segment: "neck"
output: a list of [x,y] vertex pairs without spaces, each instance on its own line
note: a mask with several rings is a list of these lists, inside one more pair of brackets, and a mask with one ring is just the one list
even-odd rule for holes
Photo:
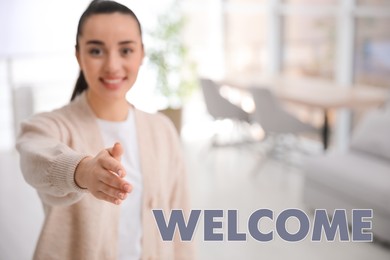
[[121,99],[107,99],[103,100],[94,96],[90,91],[87,91],[86,95],[88,103],[94,113],[98,118],[109,121],[125,121],[128,115],[129,108],[132,108],[125,98]]

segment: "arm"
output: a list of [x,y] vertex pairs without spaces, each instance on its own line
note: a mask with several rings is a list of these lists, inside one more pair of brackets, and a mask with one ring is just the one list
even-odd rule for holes
[[20,154],[20,164],[22,172],[26,181],[38,191],[42,200],[47,204],[52,205],[68,205],[76,202],[81,199],[85,190],[77,186],[74,180],[74,172],[80,161],[88,155],[79,153],[67,146],[65,142],[66,134],[57,120],[48,114],[42,114],[24,122],[21,126],[21,132],[17,139],[16,147]]
[[59,121],[48,114],[44,114],[36,117],[22,124],[21,133],[17,141],[17,148],[20,154],[20,164],[25,180],[37,190],[44,203],[51,205],[69,205],[74,203],[81,199],[84,192],[89,192],[97,198],[103,200],[116,204],[120,204],[122,199],[126,199],[127,193],[131,191],[131,185],[122,179],[125,175],[125,171],[120,162],[120,156],[123,151],[119,144],[110,149],[104,149],[94,157],[73,150],[67,144],[68,135],[65,126],[60,125]]

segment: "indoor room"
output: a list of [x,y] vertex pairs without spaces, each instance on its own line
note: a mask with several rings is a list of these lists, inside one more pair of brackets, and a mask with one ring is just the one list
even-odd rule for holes
[[[131,9],[139,22],[139,59],[133,82],[123,98],[135,113],[136,128],[138,113],[153,119],[135,132],[134,139],[139,145],[123,146],[119,156],[106,144],[108,139],[96,138],[81,126],[74,133],[87,132],[83,142],[98,146],[120,162],[128,152],[141,162],[136,171],[142,176],[139,205],[150,204],[149,215],[162,208],[165,186],[154,192],[155,199],[147,203],[147,171],[152,173],[149,180],[153,185],[169,186],[168,181],[157,174],[175,174],[159,169],[158,163],[165,167],[170,164],[181,167],[185,186],[172,181],[174,189],[167,197],[172,201],[187,198],[186,208],[174,203],[169,209],[184,213],[185,227],[177,227],[174,235],[193,247],[196,259],[390,259],[390,56],[390,0],[174,0],[150,1],[121,0],[117,2]],[[78,31],[79,19],[91,1],[26,0],[0,1],[0,259],[33,259],[43,227],[50,225],[50,213],[68,207],[52,201],[47,206],[44,188],[50,191],[55,184],[40,183],[40,161],[44,155],[33,134],[29,147],[36,157],[29,159],[30,165],[24,163],[28,123],[22,123],[36,115],[51,111],[68,105],[81,74],[86,75],[86,94],[77,94],[88,99],[91,74],[86,74],[88,57],[85,61],[78,42],[89,33]],[[108,57],[102,66],[106,69],[127,70],[116,63],[138,54],[133,49],[110,57],[104,42],[93,40],[85,44],[97,47],[85,54],[102,61],[104,54]],[[163,245],[169,245],[168,241],[162,242],[171,215],[166,210],[160,226],[156,215],[146,224],[143,216],[140,224],[152,227]],[[55,124],[38,123],[31,131],[56,135]],[[117,87],[116,79],[99,79],[110,91]],[[58,134],[63,140],[72,131],[71,126],[65,126]],[[97,158],[98,153],[76,151],[82,158]],[[83,190],[76,176],[77,164],[74,168],[71,182]],[[186,259],[189,256],[173,258],[157,254],[149,259]],[[85,195],[74,187],[73,193],[96,200],[94,193]],[[81,115],[63,114],[71,122]],[[133,46],[137,44],[132,40],[118,44]],[[69,195],[60,189],[59,201]],[[75,226],[72,234],[80,234],[82,228]],[[100,117],[89,103],[101,128]],[[133,168],[123,164],[131,177]],[[42,147],[52,141],[41,139]],[[152,127],[163,121],[164,127]],[[134,227],[145,235],[147,230]],[[102,113],[108,104],[101,103]],[[69,137],[71,149],[75,141]],[[163,146],[154,149],[155,142]],[[99,201],[108,207],[118,207]],[[72,224],[63,221],[59,226]],[[153,140],[146,132],[153,132]],[[103,15],[113,15],[110,10]],[[102,23],[102,30],[109,25]]]

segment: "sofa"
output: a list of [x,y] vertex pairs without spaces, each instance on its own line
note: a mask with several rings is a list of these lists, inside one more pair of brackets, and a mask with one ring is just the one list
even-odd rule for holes
[[[382,108],[368,112],[356,127],[352,134],[351,140],[348,151],[344,152],[328,152],[323,155],[307,159],[303,165],[305,177],[303,196],[303,201],[308,208],[313,209],[326,209],[329,215],[336,209],[346,209],[350,214],[353,209],[373,209],[372,228],[374,239],[388,243],[390,240],[390,108]],[[349,214],[348,219],[352,220]]]

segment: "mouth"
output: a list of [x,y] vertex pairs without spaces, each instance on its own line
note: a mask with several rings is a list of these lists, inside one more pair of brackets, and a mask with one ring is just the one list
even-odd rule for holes
[[126,77],[122,78],[100,78],[100,80],[106,88],[113,90],[119,89],[122,84],[126,79]]

